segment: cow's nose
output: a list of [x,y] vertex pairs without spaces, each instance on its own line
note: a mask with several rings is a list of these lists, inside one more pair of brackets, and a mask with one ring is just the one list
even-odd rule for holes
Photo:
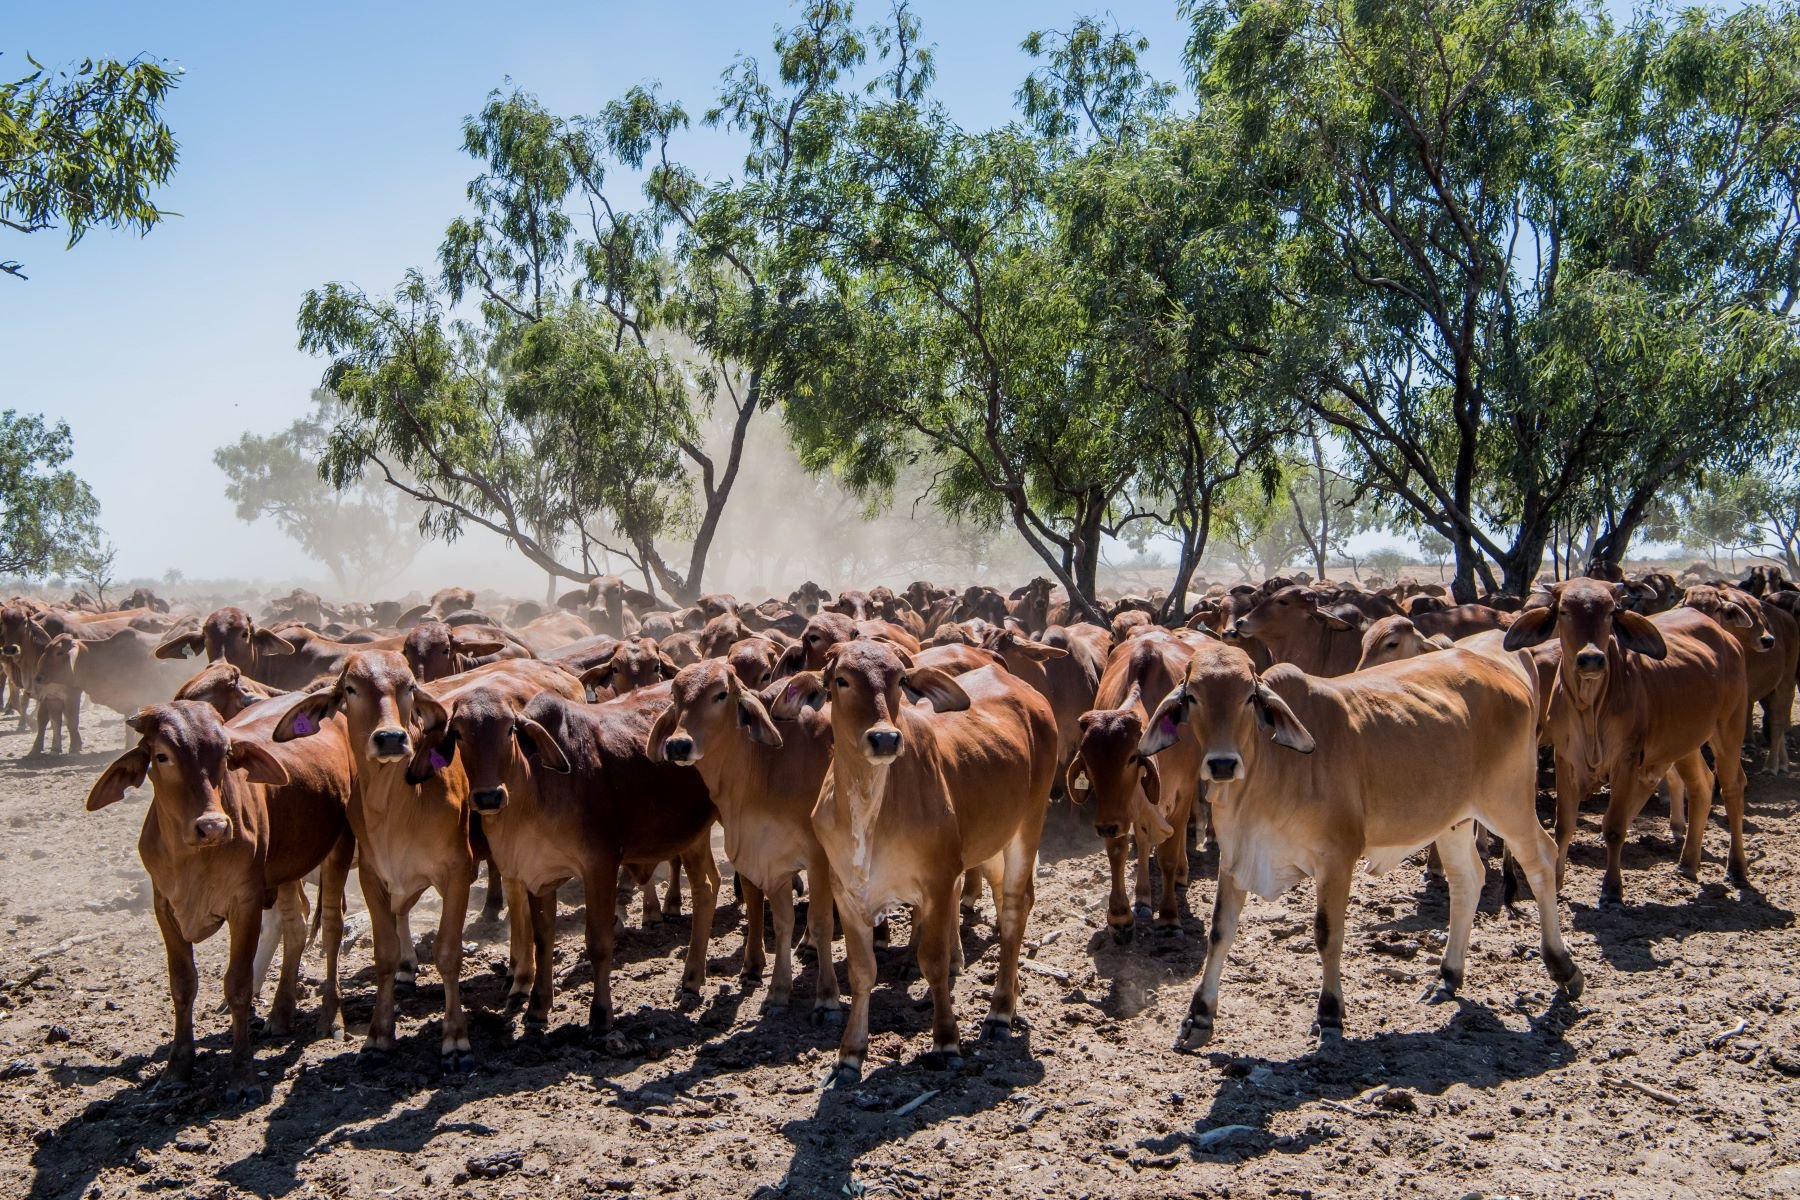
[[1098,835],[1104,839],[1110,840],[1119,836],[1122,827],[1117,823],[1108,823],[1096,822],[1095,829]]
[[672,736],[664,741],[664,755],[670,762],[678,764],[687,764],[693,757],[693,742],[690,737],[682,736]]
[[410,740],[406,731],[398,729],[382,729],[374,732],[371,739],[377,757],[401,756],[407,754],[410,748]]
[[8,657],[18,656],[21,648],[16,644],[10,644],[0,647],[0,655]]
[[1589,673],[1601,671],[1606,666],[1606,657],[1604,653],[1596,649],[1579,651],[1574,658],[1578,670]]
[[1231,629],[1241,636],[1245,631],[1244,626],[1245,618],[1241,617],[1232,622]]
[[901,739],[900,731],[893,729],[871,730],[865,736],[871,753],[878,757],[892,757],[898,753]]
[[508,797],[507,788],[503,785],[497,787],[472,791],[470,795],[471,802],[475,809],[484,813],[495,813],[504,806]]
[[231,828],[230,818],[221,813],[207,813],[196,819],[194,823],[195,841],[202,846],[209,846],[218,844],[226,840]]
[[1206,758],[1206,765],[1212,779],[1216,781],[1230,781],[1236,778],[1241,759],[1236,753],[1228,755],[1211,755]]
[[1772,634],[1766,633],[1760,636],[1759,643],[1761,648],[1765,650],[1773,648],[1776,640]]

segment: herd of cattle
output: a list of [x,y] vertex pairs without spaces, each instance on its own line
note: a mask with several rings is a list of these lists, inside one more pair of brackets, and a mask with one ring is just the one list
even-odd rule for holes
[[[347,873],[354,864],[369,911],[377,990],[364,1053],[379,1057],[395,1045],[397,992],[418,970],[407,914],[428,887],[443,900],[434,961],[443,983],[442,1062],[452,1072],[475,1064],[458,980],[471,887],[486,862],[488,916],[509,915],[510,1007],[538,1026],[551,1017],[557,888],[577,878],[585,890],[593,1031],[612,1029],[611,975],[620,880],[643,889],[646,922],[689,887],[693,920],[681,987],[700,990],[720,876],[711,847],[715,822],[746,902],[744,977],[764,975],[763,900],[774,926],[770,1010],[791,1003],[798,877],[809,892],[807,937],[817,955],[814,1019],[845,1024],[833,1082],[861,1077],[878,943],[888,913],[909,905],[914,949],[934,1007],[932,1063],[960,1062],[949,978],[962,963],[960,913],[991,888],[1000,954],[983,1036],[1006,1037],[1017,1012],[1019,955],[1034,897],[1039,842],[1053,798],[1086,807],[1111,864],[1107,925],[1123,942],[1140,922],[1178,932],[1189,878],[1190,825],[1217,842],[1218,872],[1206,965],[1177,1045],[1192,1048],[1211,1037],[1220,978],[1247,891],[1273,898],[1308,877],[1317,887],[1318,1036],[1342,1036],[1340,966],[1352,869],[1360,857],[1379,873],[1426,846],[1450,893],[1450,929],[1432,1002],[1457,992],[1485,867],[1479,837],[1502,839],[1509,902],[1517,866],[1538,904],[1544,964],[1567,996],[1584,982],[1561,937],[1557,900],[1580,801],[1606,787],[1604,904],[1622,900],[1621,849],[1632,819],[1665,780],[1684,874],[1697,873],[1716,781],[1729,819],[1728,875],[1746,883],[1741,747],[1759,702],[1769,770],[1782,771],[1800,649],[1800,590],[1766,567],[1738,585],[1623,577],[1602,564],[1529,597],[1455,605],[1436,587],[1408,583],[1378,592],[1278,578],[1190,597],[1191,618],[1168,629],[1141,597],[1112,603],[1109,627],[1081,621],[1042,579],[1008,596],[987,587],[828,592],[809,582],[785,600],[748,604],[718,593],[677,611],[604,576],[544,611],[531,603],[484,613],[469,589],[448,588],[409,612],[388,604],[333,611],[301,592],[260,621],[238,606],[186,617],[146,594],[112,612],[15,598],[0,609],[7,707],[79,752],[82,696],[124,713],[137,740],[91,786],[90,812],[149,780],[153,794],[139,843],[167,953],[176,1022],[168,1078],[185,1082],[193,1068],[194,943],[229,927],[230,1099],[260,1096],[250,1045],[252,1007],[279,940],[283,959],[267,1028],[289,1029],[308,934],[323,929],[322,1029],[341,1034],[338,975]],[[1555,838],[1536,816],[1540,747],[1555,755]],[[851,993],[845,1020],[832,960],[841,930]],[[653,874],[666,861],[673,873],[661,898]],[[311,931],[304,886],[318,889]]]

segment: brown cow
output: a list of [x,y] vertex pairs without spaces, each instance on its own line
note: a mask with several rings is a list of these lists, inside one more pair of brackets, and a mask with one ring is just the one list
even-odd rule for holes
[[[1773,774],[1784,773],[1788,767],[1786,740],[1796,688],[1796,669],[1800,664],[1800,625],[1790,613],[1738,589],[1700,585],[1688,588],[1680,606],[1704,613],[1736,637],[1744,654],[1749,699],[1752,705],[1760,704],[1763,712],[1763,732],[1770,745],[1764,771]],[[1671,802],[1672,819],[1680,801]],[[1685,824],[1673,825],[1677,833],[1683,832]]]
[[1339,676],[1353,671],[1361,655],[1361,627],[1353,617],[1321,608],[1318,594],[1303,585],[1289,585],[1261,597],[1245,615],[1234,620],[1232,629],[1240,637],[1254,638],[1267,650],[1273,662],[1291,662],[1306,673],[1319,676]]
[[236,606],[227,606],[211,612],[197,629],[181,630],[171,634],[156,647],[156,657],[164,659],[177,659],[203,653],[209,662],[223,660],[236,666],[254,679],[263,679],[271,672],[262,665],[265,658],[292,657],[296,647],[273,630],[257,626],[247,611]]
[[374,937],[377,995],[363,1053],[379,1058],[395,1045],[395,992],[403,956],[400,921],[427,887],[437,890],[443,905],[434,948],[446,1004],[439,1052],[446,1071],[472,1071],[474,1061],[460,989],[462,934],[478,857],[471,842],[468,776],[457,762],[420,777],[413,767],[415,730],[445,724],[445,709],[413,676],[402,655],[392,650],[359,650],[348,658],[332,688],[303,695],[273,727],[276,743],[314,735],[327,718],[343,713],[358,780],[349,810],[358,849],[358,870]]
[[1746,726],[1747,690],[1743,653],[1734,637],[1702,614],[1684,608],[1649,618],[1621,607],[1618,589],[1599,580],[1577,578],[1559,583],[1535,606],[1522,611],[1503,639],[1508,651],[1559,639],[1562,656],[1546,725],[1556,754],[1558,868],[1564,871],[1579,803],[1605,783],[1612,788],[1603,826],[1608,861],[1600,895],[1601,904],[1623,903],[1621,859],[1627,830],[1658,783],[1672,767],[1679,771],[1690,800],[1689,826],[1681,857],[1682,873],[1696,876],[1714,782],[1700,751],[1711,744],[1731,830],[1730,877],[1744,884],[1748,879],[1742,836],[1745,777],[1739,756]]
[[[1155,921],[1159,932],[1178,933],[1188,878],[1187,827],[1199,794],[1203,763],[1198,741],[1188,736],[1160,765],[1136,752],[1152,705],[1179,685],[1199,635],[1180,636],[1161,630],[1148,630],[1113,650],[1090,710],[1079,718],[1079,740],[1065,773],[1067,795],[1078,805],[1092,798],[1094,827],[1105,845],[1111,877],[1107,919],[1115,938],[1123,943],[1133,936],[1135,921],[1151,918],[1152,885],[1148,859],[1154,850],[1161,870],[1163,893]],[[1137,847],[1137,879],[1133,903],[1126,900],[1125,859],[1134,833]]]
[[[191,946],[228,924],[230,947],[224,986],[233,1032],[227,1101],[257,1102],[263,1095],[251,1053],[251,973],[264,910],[279,900],[304,941],[304,922],[298,918],[298,880],[325,864],[324,910],[328,966],[322,998],[322,1024],[329,1030],[337,1025],[336,947],[342,940],[341,895],[351,849],[342,803],[304,788],[288,791],[291,775],[265,739],[226,726],[211,707],[191,700],[145,707],[126,722],[141,739],[103,772],[86,798],[88,811],[103,809],[149,778],[154,792],[139,841],[139,854],[152,883],[155,913],[165,944],[176,1021],[168,1077],[182,1084],[190,1080],[195,1056],[192,1009],[199,984]],[[296,1003],[300,944],[290,937],[269,1028],[278,1035],[288,1030]],[[283,802],[271,804],[271,789],[284,789]]]
[[560,611],[547,614],[511,632],[512,637],[530,649],[534,655],[541,656],[595,634],[610,631],[592,629],[585,620],[571,613]]
[[1426,635],[1412,618],[1396,615],[1377,619],[1363,632],[1360,657],[1355,669],[1359,671],[1384,663],[1415,657],[1421,654],[1453,648],[1453,640],[1441,634]]
[[899,647],[909,654],[916,654],[920,648],[918,641],[902,628],[889,622],[877,620],[854,620],[840,613],[825,612],[811,619],[797,644],[784,654],[780,671],[785,674],[800,670],[819,670],[835,646],[855,640],[871,639],[884,641]]
[[[916,955],[933,1000],[934,1053],[949,1070],[960,1065],[960,1046],[948,981],[953,956],[959,959],[958,895],[965,870],[981,867],[996,886],[1000,956],[985,1028],[992,1037],[1009,1034],[1017,1002],[1018,957],[1035,892],[1035,865],[1055,764],[1056,728],[1048,704],[1036,691],[999,668],[985,668],[954,679],[933,668],[907,668],[893,645],[862,638],[837,647],[822,671],[831,700],[834,761],[813,813],[814,828],[830,862],[833,892],[843,926],[851,983],[851,1008],[832,1081],[847,1086],[859,1079],[868,1041],[870,996],[875,979],[874,918],[899,903],[914,905]],[[903,687],[924,694],[934,710],[901,704]]]
[[1489,606],[1478,604],[1466,604],[1413,613],[1411,620],[1425,637],[1442,636],[1454,642],[1481,632],[1505,628],[1511,624],[1511,616]]
[[1542,953],[1553,978],[1571,998],[1580,994],[1583,978],[1561,941],[1552,846],[1537,820],[1534,806],[1537,732],[1534,677],[1528,665],[1458,649],[1387,664],[1339,678],[1310,677],[1288,664],[1259,675],[1246,653],[1216,641],[1198,646],[1180,687],[1160,704],[1138,749],[1147,756],[1162,752],[1191,730],[1205,756],[1221,860],[1205,973],[1179,1032],[1176,1049],[1195,1049],[1212,1037],[1219,982],[1247,891],[1272,900],[1309,876],[1316,884],[1315,940],[1324,968],[1315,1029],[1322,1042],[1342,1038],[1341,961],[1352,872],[1359,857],[1383,874],[1424,844],[1438,845],[1450,887],[1450,929],[1437,984],[1426,999],[1449,1000],[1459,988],[1483,871],[1473,838],[1472,818],[1502,834],[1523,866],[1540,907]]
[[776,963],[767,1001],[770,1010],[785,1010],[791,1001],[795,878],[804,869],[814,899],[809,908],[808,937],[817,955],[818,973],[813,1007],[815,1020],[834,1019],[841,1009],[831,951],[833,931],[828,862],[812,826],[812,811],[831,760],[832,732],[829,719],[812,708],[802,708],[793,719],[776,726],[761,701],[725,662],[712,660],[684,668],[672,683],[672,705],[663,711],[647,735],[646,752],[651,761],[696,767],[719,814],[727,855],[742,883],[745,900],[745,945],[743,970],[746,980],[760,980],[766,964],[763,943],[763,898],[770,902],[775,934]]
[[407,632],[401,651],[416,679],[427,684],[490,662],[534,657],[531,651],[505,631],[491,626],[452,626],[435,618],[421,621]]
[[73,752],[80,753],[78,721],[81,696],[121,713],[133,713],[145,706],[170,699],[190,673],[178,664],[160,662],[154,657],[155,637],[126,627],[106,637],[88,641],[66,632],[53,637],[40,653],[31,691],[40,698],[39,735],[33,753],[41,753],[46,710],[63,712],[70,727]]

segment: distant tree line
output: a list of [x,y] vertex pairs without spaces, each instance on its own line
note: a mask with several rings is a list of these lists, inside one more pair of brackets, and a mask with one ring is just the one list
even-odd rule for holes
[[[464,127],[464,148],[480,166],[432,264],[384,291],[327,283],[302,299],[299,343],[328,360],[323,382],[338,409],[321,447],[325,479],[339,488],[373,477],[418,502],[427,535],[492,529],[549,574],[580,579],[611,560],[679,600],[702,592],[753,424],[778,421],[808,469],[831,474],[877,509],[919,484],[950,520],[1013,533],[1080,605],[1092,606],[1105,544],[1167,547],[1171,616],[1214,539],[1325,567],[1362,528],[1392,527],[1450,566],[1456,595],[1525,590],[1550,561],[1624,556],[1634,538],[1669,525],[1671,498],[1756,480],[1778,516],[1758,517],[1765,542],[1795,554],[1800,200],[1800,12],[1791,0],[1722,12],[1649,6],[1624,28],[1573,0],[1250,0],[1186,3],[1185,81],[1147,75],[1144,39],[1094,18],[1023,39],[1035,66],[1018,91],[1018,118],[999,129],[963,129],[935,96],[933,47],[904,0],[867,27],[844,0],[810,0],[767,58],[739,57],[698,117],[653,87],[635,88],[589,115],[554,115],[525,91],[495,92]],[[702,179],[680,156],[693,120],[737,138],[743,165],[727,179]]]

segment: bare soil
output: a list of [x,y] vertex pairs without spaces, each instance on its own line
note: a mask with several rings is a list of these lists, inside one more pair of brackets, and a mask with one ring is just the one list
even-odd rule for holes
[[[1185,936],[1117,945],[1104,928],[1105,864],[1096,839],[1075,814],[1055,812],[1040,875],[1021,1010],[1028,1029],[1005,1045],[966,1044],[968,1066],[952,1077],[924,1066],[930,1015],[900,928],[875,992],[870,1070],[855,1090],[821,1092],[837,1031],[813,1027],[804,1010],[764,1016],[761,989],[740,987],[741,909],[720,908],[705,996],[676,1002],[686,916],[646,932],[629,909],[615,997],[630,1052],[611,1055],[581,1029],[590,988],[575,903],[565,904],[556,1025],[529,1037],[504,1015],[503,929],[472,923],[467,973],[480,1071],[467,1079],[439,1076],[435,1028],[442,994],[429,967],[402,1008],[401,1051],[378,1073],[358,1066],[356,1043],[312,1039],[309,1008],[298,1037],[256,1046],[273,1098],[247,1111],[222,1106],[227,1020],[218,1007],[225,937],[203,944],[198,1086],[171,1094],[156,1089],[171,1029],[163,956],[134,847],[147,792],[96,815],[81,810],[88,783],[124,744],[124,728],[106,713],[89,714],[90,754],[28,763],[24,734],[0,739],[0,1197],[230,1196],[890,1196],[1800,1196],[1800,842],[1791,825],[1800,783],[1753,777],[1748,811],[1756,892],[1722,885],[1723,830],[1715,819],[1700,887],[1676,876],[1664,813],[1654,803],[1627,848],[1627,910],[1598,912],[1598,805],[1583,814],[1563,917],[1588,987],[1577,1005],[1552,1001],[1529,904],[1518,921],[1500,910],[1497,872],[1491,872],[1460,1003],[1421,1006],[1448,911],[1441,883],[1424,884],[1416,865],[1356,883],[1346,959],[1347,1042],[1321,1053],[1308,1034],[1319,975],[1308,892],[1250,905],[1223,987],[1218,1037],[1206,1053],[1181,1057],[1168,1049],[1203,961],[1213,862],[1199,860]],[[963,932],[970,966],[955,986],[959,1017],[971,1036],[983,1012],[995,951],[987,904]],[[353,1029],[367,1020],[374,993],[366,937],[346,954],[347,1017]]]

